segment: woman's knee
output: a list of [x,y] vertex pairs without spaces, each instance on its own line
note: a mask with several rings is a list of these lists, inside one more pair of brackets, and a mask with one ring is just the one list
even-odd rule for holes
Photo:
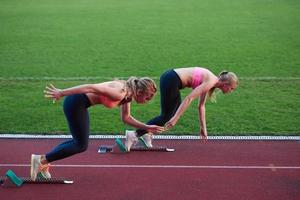
[[88,148],[88,143],[87,142],[85,143],[77,143],[76,148],[78,153],[80,153],[86,151]]
[[163,123],[164,124],[169,121],[172,117],[172,115],[170,115],[162,114],[160,118],[161,118],[161,120]]

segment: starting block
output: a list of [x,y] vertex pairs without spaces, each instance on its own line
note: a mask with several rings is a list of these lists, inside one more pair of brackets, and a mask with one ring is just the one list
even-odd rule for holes
[[8,170],[5,175],[5,177],[1,177],[0,180],[1,185],[6,186],[15,186],[19,187],[22,186],[23,182],[23,180],[18,177],[12,170]]
[[[155,146],[157,147],[152,147],[148,148],[144,147],[131,147],[130,151],[143,151],[154,152],[152,151],[161,152],[174,152],[175,150],[174,148],[170,148],[162,146]],[[112,152],[112,151],[114,147],[114,146],[105,145],[101,145],[98,150],[98,153],[105,153]]]
[[[125,146],[119,138],[118,138],[114,141],[116,141],[116,145],[105,145],[101,145],[98,150],[98,153],[103,153],[114,152],[116,146],[120,151],[121,152],[127,152],[127,150]],[[175,150],[174,148],[170,148],[163,146],[148,147],[138,146],[132,146],[130,149],[130,151],[147,151],[170,152],[174,152]]]
[[[120,138],[116,138],[115,140],[116,144],[121,152],[127,152],[127,148],[126,147],[122,142]],[[111,152],[113,149],[112,147]]]
[[[107,152],[113,153],[117,153],[119,152],[124,153],[128,152],[125,145],[123,143],[120,138],[116,138],[115,140],[116,144],[114,145],[101,145],[98,150],[98,153],[109,153]],[[130,148],[130,151],[154,151],[169,152],[173,152],[176,150],[174,149],[163,146],[150,147],[138,146],[134,146]]]
[[38,173],[38,176],[36,180],[34,181],[29,177],[18,177],[12,170],[8,170],[5,176],[1,176],[0,179],[0,185],[6,187],[14,187],[12,186],[21,187],[24,183],[33,184],[73,184],[74,182],[75,181],[67,180],[63,177],[55,178],[48,178],[50,179],[42,178]]

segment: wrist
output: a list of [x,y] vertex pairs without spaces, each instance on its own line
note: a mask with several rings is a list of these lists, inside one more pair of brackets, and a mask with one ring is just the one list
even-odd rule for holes
[[176,122],[179,120],[179,116],[175,116],[171,119],[174,120]]
[[64,92],[65,94],[64,90],[59,90],[58,94],[59,92],[59,97],[61,97],[65,96]]
[[149,129],[149,125],[146,125],[146,123],[142,129],[147,130]]

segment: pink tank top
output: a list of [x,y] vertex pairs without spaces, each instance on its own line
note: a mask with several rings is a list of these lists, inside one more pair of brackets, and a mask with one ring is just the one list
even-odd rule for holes
[[203,79],[202,75],[203,69],[198,67],[195,67],[194,71],[193,69],[192,84],[192,88],[194,89],[202,83],[202,77]]

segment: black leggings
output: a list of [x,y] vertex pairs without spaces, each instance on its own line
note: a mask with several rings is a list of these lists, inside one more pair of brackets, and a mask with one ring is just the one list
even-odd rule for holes
[[[181,100],[180,89],[182,89],[182,85],[181,80],[177,73],[173,70],[169,70],[167,71],[161,75],[160,80],[160,91],[161,111],[160,115],[154,118],[147,122],[148,125],[157,125],[162,126],[172,118],[172,117],[176,112],[181,103]],[[139,129],[135,132],[137,132],[137,136],[139,137],[147,133],[147,131],[145,130]]]
[[89,117],[88,108],[91,105],[88,98],[85,94],[74,94],[76,95],[67,96],[64,101],[64,105],[63,105],[65,116],[68,122],[69,128],[72,135],[73,139],[67,141],[62,143],[57,146],[50,152],[46,154],[46,161],[50,162],[68,157],[86,150],[88,146],[89,134]]

